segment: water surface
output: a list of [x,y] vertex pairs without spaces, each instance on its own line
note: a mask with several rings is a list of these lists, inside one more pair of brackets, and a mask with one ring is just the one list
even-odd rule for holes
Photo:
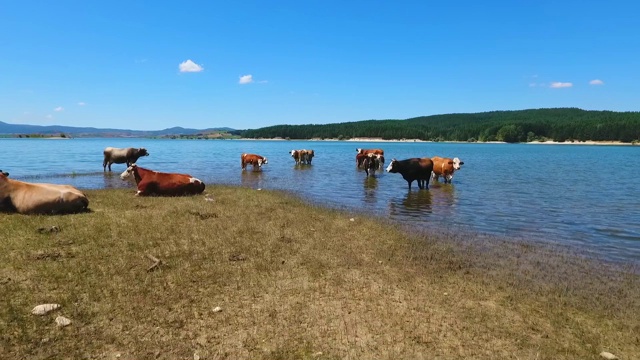
[[[606,258],[628,262],[640,263],[640,194],[638,190],[640,147],[610,146],[437,143],[411,142],[368,143],[362,142],[215,140],[177,140],[101,138],[61,140],[41,139],[0,139],[0,168],[11,173],[11,177],[27,181],[71,184],[80,188],[112,188],[131,187],[130,183],[121,181],[118,176],[126,166],[114,163],[112,173],[102,171],[102,150],[106,147],[146,147],[151,155],[137,161],[140,166],[159,171],[188,173],[210,184],[230,184],[256,188],[289,190],[313,202],[340,208],[361,210],[420,227],[477,232],[565,244]],[[356,147],[384,149],[388,163],[393,157],[401,159],[436,155],[461,158],[465,163],[462,170],[456,173],[452,184],[435,184],[427,191],[420,191],[414,181],[414,189],[408,191],[406,183],[399,174],[378,173],[368,179],[363,171],[355,167]],[[243,152],[262,154],[270,160],[261,172],[241,171],[239,155]],[[296,166],[288,151],[301,148],[314,149],[316,154],[311,166]]]

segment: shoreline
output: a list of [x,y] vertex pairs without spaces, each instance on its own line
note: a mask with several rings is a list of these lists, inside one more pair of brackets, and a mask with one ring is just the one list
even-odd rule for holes
[[[328,138],[322,139],[318,138],[306,139],[263,138],[252,138],[230,139],[231,140],[269,141],[301,141],[336,142],[340,141],[349,142],[378,142],[383,143],[387,142],[394,143],[406,143],[410,142],[425,143],[445,143],[468,144],[511,144],[503,141],[490,141],[482,142],[478,141],[474,142],[462,141],[436,141],[416,139],[396,139],[390,140],[379,138],[358,137],[342,140],[335,138]],[[569,141],[561,142],[550,140],[545,141],[540,141],[513,143],[512,144],[543,145],[585,145],[608,146],[640,146],[640,143],[629,143],[617,141],[595,141],[591,140],[581,141]]]

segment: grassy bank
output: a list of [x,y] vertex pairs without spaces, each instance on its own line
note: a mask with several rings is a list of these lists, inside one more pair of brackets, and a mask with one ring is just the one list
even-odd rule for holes
[[[194,354],[201,359],[301,359],[450,359],[463,358],[496,359],[598,359],[601,351],[606,350],[624,359],[640,358],[640,277],[627,269],[618,269],[548,248],[483,238],[464,238],[445,233],[421,234],[403,232],[381,220],[314,207],[285,194],[241,188],[209,186],[206,196],[183,198],[134,198],[132,190],[89,191],[91,213],[62,216],[28,216],[0,214],[0,358],[194,359]],[[29,314],[33,306],[44,303],[59,303],[63,307],[42,317]],[[71,319],[72,325],[60,329],[53,321],[59,314]],[[162,262],[155,268],[151,256]]]

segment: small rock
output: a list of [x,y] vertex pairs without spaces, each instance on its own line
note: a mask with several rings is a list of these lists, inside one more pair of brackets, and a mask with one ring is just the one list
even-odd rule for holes
[[193,358],[193,360],[200,360],[200,356],[196,353],[194,353]]
[[243,254],[231,254],[229,257],[229,261],[245,261],[247,257]]
[[31,313],[35,315],[44,315],[51,311],[55,310],[61,307],[61,305],[57,304],[42,304],[37,306],[36,306],[32,309]]
[[213,198],[205,197],[204,200],[207,201],[214,201],[214,199]]
[[256,190],[260,191],[263,189],[259,188]]
[[356,220],[354,218],[350,218],[350,221],[353,222]]
[[323,352],[320,351],[315,353],[311,356],[315,357],[318,357],[324,354],[323,353]]
[[446,292],[442,295],[447,296],[448,296],[448,293]]
[[223,311],[221,310],[223,309],[219,306],[216,307],[211,310],[215,313]]
[[57,316],[59,317],[56,317],[55,321],[58,326],[63,327],[67,326],[71,324],[71,320],[67,318],[62,316]]
[[611,353],[604,351],[599,354],[603,358],[611,360],[619,359],[618,357]]

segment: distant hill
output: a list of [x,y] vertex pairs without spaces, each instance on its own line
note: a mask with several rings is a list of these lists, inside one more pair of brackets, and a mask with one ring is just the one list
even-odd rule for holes
[[15,124],[11,124],[0,121],[0,134],[7,135],[28,135],[32,134],[53,135],[62,133],[76,137],[142,137],[191,135],[218,132],[235,132],[236,130],[228,127],[199,129],[194,129],[179,127],[174,127],[161,130],[144,131],[136,130],[105,128],[83,127],[78,127],[55,125],[46,126]]
[[416,139],[432,141],[466,141],[470,142],[481,141],[527,142],[553,140],[561,142],[574,140],[583,141],[591,140],[600,141],[640,142],[640,112],[589,111],[575,108],[550,108],[509,111],[497,111],[478,113],[448,114],[418,117],[404,120],[369,120],[329,124],[289,125],[279,125],[241,131],[239,135],[246,138],[323,139],[375,138],[390,139]]

